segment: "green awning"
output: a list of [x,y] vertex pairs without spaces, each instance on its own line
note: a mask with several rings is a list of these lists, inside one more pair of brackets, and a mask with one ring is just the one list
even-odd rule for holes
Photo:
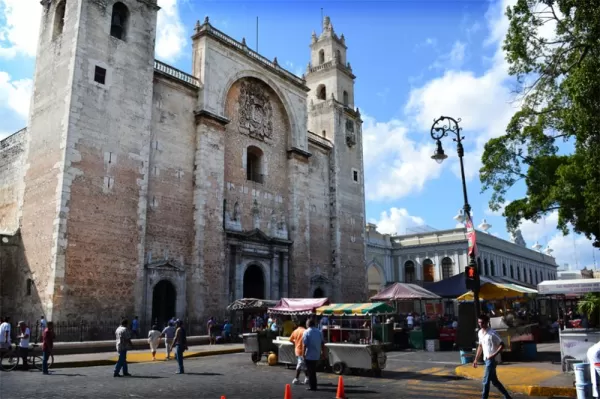
[[316,313],[318,315],[346,315],[350,316],[363,315],[375,315],[394,314],[395,312],[394,308],[383,302],[375,302],[371,303],[354,303],[332,304],[317,308]]

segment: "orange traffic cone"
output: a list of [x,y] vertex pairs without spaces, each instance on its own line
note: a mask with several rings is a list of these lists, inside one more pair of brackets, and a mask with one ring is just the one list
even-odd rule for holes
[[346,399],[344,388],[343,376],[339,376],[338,383],[336,398],[337,399]]
[[285,390],[284,399],[292,399],[291,387],[290,384],[286,384]]
[[223,395],[222,394],[221,399],[225,399],[227,398]]

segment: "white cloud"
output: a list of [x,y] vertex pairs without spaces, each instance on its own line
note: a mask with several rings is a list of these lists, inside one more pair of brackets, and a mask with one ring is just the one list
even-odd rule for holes
[[460,68],[463,64],[465,59],[466,47],[465,43],[457,40],[453,45],[449,53],[445,54],[441,56],[431,65],[430,69],[440,69],[444,70]]
[[185,27],[182,22],[179,13],[178,4],[178,0],[158,0],[158,4],[162,9],[158,12],[157,23],[156,43],[155,52],[158,58],[170,62],[174,62],[181,56],[187,44],[187,37]]
[[12,80],[8,73],[0,71],[0,108],[8,108],[15,112],[25,122],[27,119],[29,111],[32,86],[32,79]]
[[30,57],[34,57],[36,53],[42,8],[38,1],[28,0],[0,0],[0,19],[3,23],[0,29],[0,57],[5,58],[12,58],[18,55],[24,55]]
[[365,171],[367,178],[365,179],[367,198],[375,200],[396,199],[421,191],[428,180],[438,177],[441,172],[439,165],[432,161],[430,157],[433,152],[433,142],[423,146],[409,137],[407,129],[401,121],[393,120],[385,123],[376,121],[371,117],[363,114],[363,144]]
[[404,208],[399,208],[393,207],[388,211],[383,211],[380,215],[379,221],[374,222],[377,226],[378,231],[383,234],[406,234],[406,229],[412,227],[421,226],[425,224],[425,221],[421,217],[410,215],[408,211]]

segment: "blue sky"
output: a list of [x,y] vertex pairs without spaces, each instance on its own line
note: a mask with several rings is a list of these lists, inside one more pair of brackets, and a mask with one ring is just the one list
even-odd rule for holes
[[[277,57],[280,64],[296,74],[303,74],[308,61],[311,31],[321,32],[321,10],[330,17],[336,33],[345,35],[349,60],[356,76],[355,101],[363,116],[363,126],[368,220],[377,224],[382,232],[402,234],[421,224],[441,229],[456,227],[453,217],[463,205],[461,184],[454,143],[447,137],[443,145],[450,158],[440,165],[429,159],[435,145],[429,134],[433,119],[443,114],[462,119],[469,198],[477,225],[484,217],[493,226],[489,231],[503,238],[508,237],[502,215],[488,211],[489,193],[481,193],[478,174],[483,146],[489,138],[500,135],[517,106],[511,93],[511,80],[500,48],[507,26],[502,10],[515,0],[487,0],[307,1],[239,1],[160,0],[156,57],[185,71],[191,71],[191,36],[195,22],[208,15],[213,26],[240,41],[244,37],[251,48],[256,48],[256,17],[259,21],[258,51],[269,59]],[[38,0],[0,0],[0,139],[26,125],[36,48],[40,6]],[[551,214],[537,224],[525,222],[521,229],[528,246],[538,243],[552,248],[559,264],[569,263],[580,268],[600,263],[600,251],[593,251],[589,240],[579,236],[562,237],[556,230],[556,214]],[[508,199],[518,198],[523,193],[523,187],[515,187]]]

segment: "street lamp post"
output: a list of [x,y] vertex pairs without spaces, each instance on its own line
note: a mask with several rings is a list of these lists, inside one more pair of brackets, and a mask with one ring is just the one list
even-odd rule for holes
[[[440,164],[448,157],[444,152],[441,141],[441,139],[451,133],[457,137],[452,139],[457,143],[457,151],[459,159],[464,200],[464,206],[463,206],[465,217],[467,221],[471,220],[471,207],[468,201],[466,182],[463,160],[464,150],[462,143],[464,136],[461,136],[461,129],[459,126],[460,118],[457,120],[451,117],[445,116],[435,119],[431,129],[431,136],[436,142],[436,149],[431,158]],[[475,314],[477,320],[480,312],[479,293],[479,283],[474,290],[473,288]],[[469,254],[469,266],[473,267],[477,270],[474,251]]]

